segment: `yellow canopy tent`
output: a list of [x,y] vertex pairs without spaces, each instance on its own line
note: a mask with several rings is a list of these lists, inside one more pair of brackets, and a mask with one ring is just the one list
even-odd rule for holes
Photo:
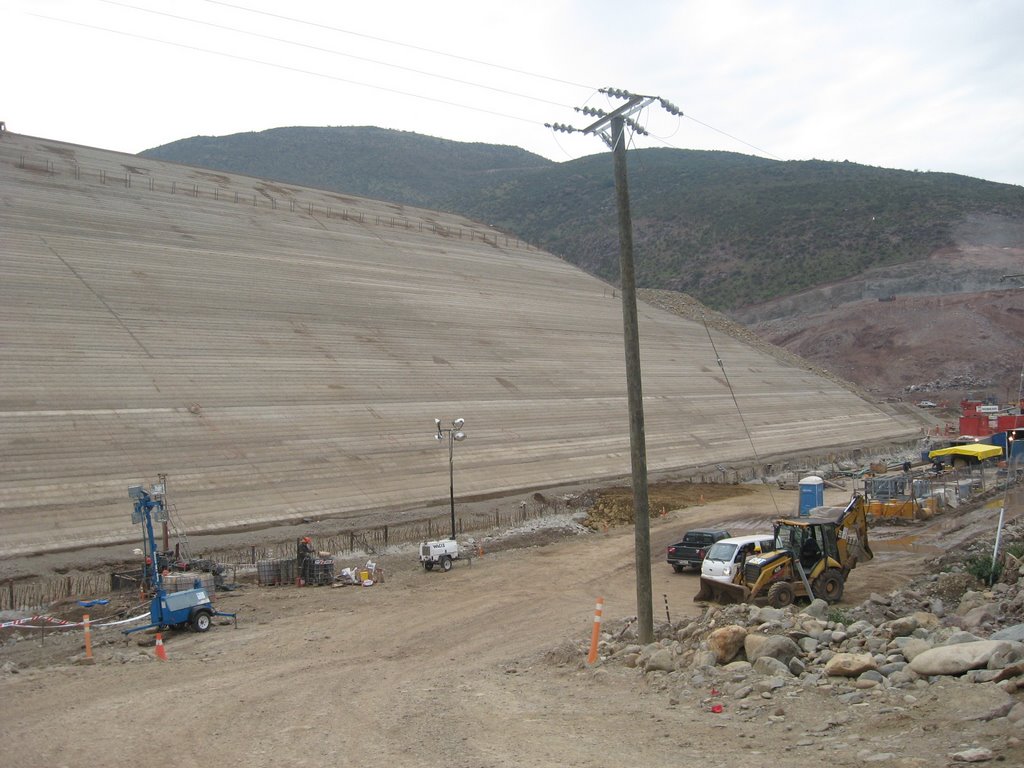
[[929,458],[935,458],[941,456],[962,456],[980,460],[1002,456],[1003,452],[1001,447],[995,445],[975,443],[933,450],[928,453]]

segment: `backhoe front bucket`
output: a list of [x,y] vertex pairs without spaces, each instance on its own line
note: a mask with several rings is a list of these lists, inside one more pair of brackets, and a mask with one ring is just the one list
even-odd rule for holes
[[700,589],[694,597],[694,602],[714,602],[725,605],[747,602],[751,591],[745,586],[717,581],[700,577]]

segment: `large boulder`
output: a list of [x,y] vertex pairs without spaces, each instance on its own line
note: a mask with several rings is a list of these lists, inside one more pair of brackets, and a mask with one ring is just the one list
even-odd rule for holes
[[960,675],[972,669],[978,669],[986,667],[991,657],[997,653],[1009,654],[1013,646],[1008,641],[992,640],[981,640],[974,642],[959,643],[932,648],[919,654],[909,664],[913,671],[922,676],[943,675]]
[[911,635],[919,626],[917,619],[912,616],[908,616],[895,619],[883,625],[883,628],[887,630],[892,637],[905,637]]
[[921,638],[909,638],[906,643],[902,646],[901,650],[904,657],[909,661],[913,661],[917,656],[933,647],[933,643]]
[[672,672],[675,667],[675,660],[671,649],[665,648],[656,651],[647,659],[645,667],[645,672],[659,671]]
[[969,590],[962,597],[956,611],[956,615],[963,616],[973,609],[984,605],[987,601],[983,593],[971,590]]
[[993,633],[990,637],[991,640],[1002,640],[1024,642],[1024,623],[1010,626]]
[[864,620],[859,620],[848,626],[846,631],[849,637],[856,637],[865,634],[869,634],[873,632],[875,628],[871,622]]
[[820,598],[815,598],[801,613],[805,614],[819,620],[823,620],[828,615],[829,607],[828,602]]
[[714,630],[708,635],[707,640],[709,648],[715,655],[717,664],[727,664],[733,660],[744,646],[744,640],[748,632],[744,627],[737,625],[728,625]]
[[785,610],[776,608],[769,606],[757,607],[755,611],[752,611],[751,616],[752,623],[761,624],[775,622],[781,622],[788,616]]
[[704,650],[695,652],[690,660],[690,665],[697,668],[708,667],[708,668],[716,666],[717,662],[715,654],[708,650]]
[[692,621],[687,624],[687,626],[679,630],[676,634],[675,639],[680,642],[686,640],[699,630],[700,626],[698,622]]
[[750,633],[745,637],[744,646],[747,660],[753,663],[762,657],[769,657],[777,659],[785,665],[793,658],[801,655],[801,650],[795,641],[785,635],[761,635],[757,633]]
[[827,622],[812,618],[802,614],[796,618],[798,618],[795,628],[796,631],[817,639],[822,637],[827,630]]
[[825,673],[830,676],[845,677],[858,677],[865,672],[877,669],[877,664],[870,653],[837,653],[825,664]]
[[993,603],[986,603],[969,610],[962,616],[962,626],[968,630],[976,629],[996,619],[999,615],[999,609],[997,605]]
[[759,674],[774,677],[787,677],[793,675],[787,664],[772,657],[768,656],[761,656],[753,663],[753,671]]

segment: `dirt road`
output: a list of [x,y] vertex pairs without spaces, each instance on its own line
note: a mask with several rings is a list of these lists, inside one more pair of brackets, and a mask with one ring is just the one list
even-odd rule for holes
[[[152,660],[153,652],[109,629],[97,635],[94,666],[71,665],[70,659],[81,651],[81,636],[7,642],[0,650],[0,723],[5,763],[26,766],[135,766],[157,761],[182,766],[405,766],[674,766],[712,757],[719,765],[764,764],[783,755],[788,766],[855,765],[882,759],[893,765],[936,765],[965,743],[992,738],[984,723],[961,724],[964,711],[982,710],[990,704],[982,686],[954,682],[901,697],[850,705],[827,686],[804,691],[799,684],[712,715],[701,692],[674,675],[649,675],[612,663],[586,668],[578,648],[590,635],[595,597],[604,596],[608,624],[636,613],[631,528],[553,540],[545,545],[487,553],[444,574],[420,570],[411,551],[377,558],[388,574],[386,583],[367,588],[248,587],[219,597],[220,609],[239,613],[238,627],[219,625],[206,634],[171,632],[166,637],[167,663]],[[673,573],[663,560],[664,545],[686,528],[709,522],[755,527],[766,500],[755,495],[675,512],[653,521],[655,618],[662,622],[666,599],[674,622],[701,610],[692,602],[697,576]],[[853,604],[874,591],[887,591],[921,569],[924,555],[895,549],[856,569],[844,601]],[[1024,752],[1001,743],[1008,761],[1024,758]]]

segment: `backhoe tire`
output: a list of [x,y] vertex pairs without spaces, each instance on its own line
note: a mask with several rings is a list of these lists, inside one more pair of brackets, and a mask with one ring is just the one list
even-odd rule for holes
[[767,594],[767,599],[770,606],[776,608],[783,608],[793,604],[795,598],[795,594],[791,584],[787,582],[777,582],[770,587]]
[[824,571],[814,582],[812,586],[815,597],[821,598],[832,604],[840,601],[843,595],[844,589],[844,580],[842,574],[838,569],[831,568]]

